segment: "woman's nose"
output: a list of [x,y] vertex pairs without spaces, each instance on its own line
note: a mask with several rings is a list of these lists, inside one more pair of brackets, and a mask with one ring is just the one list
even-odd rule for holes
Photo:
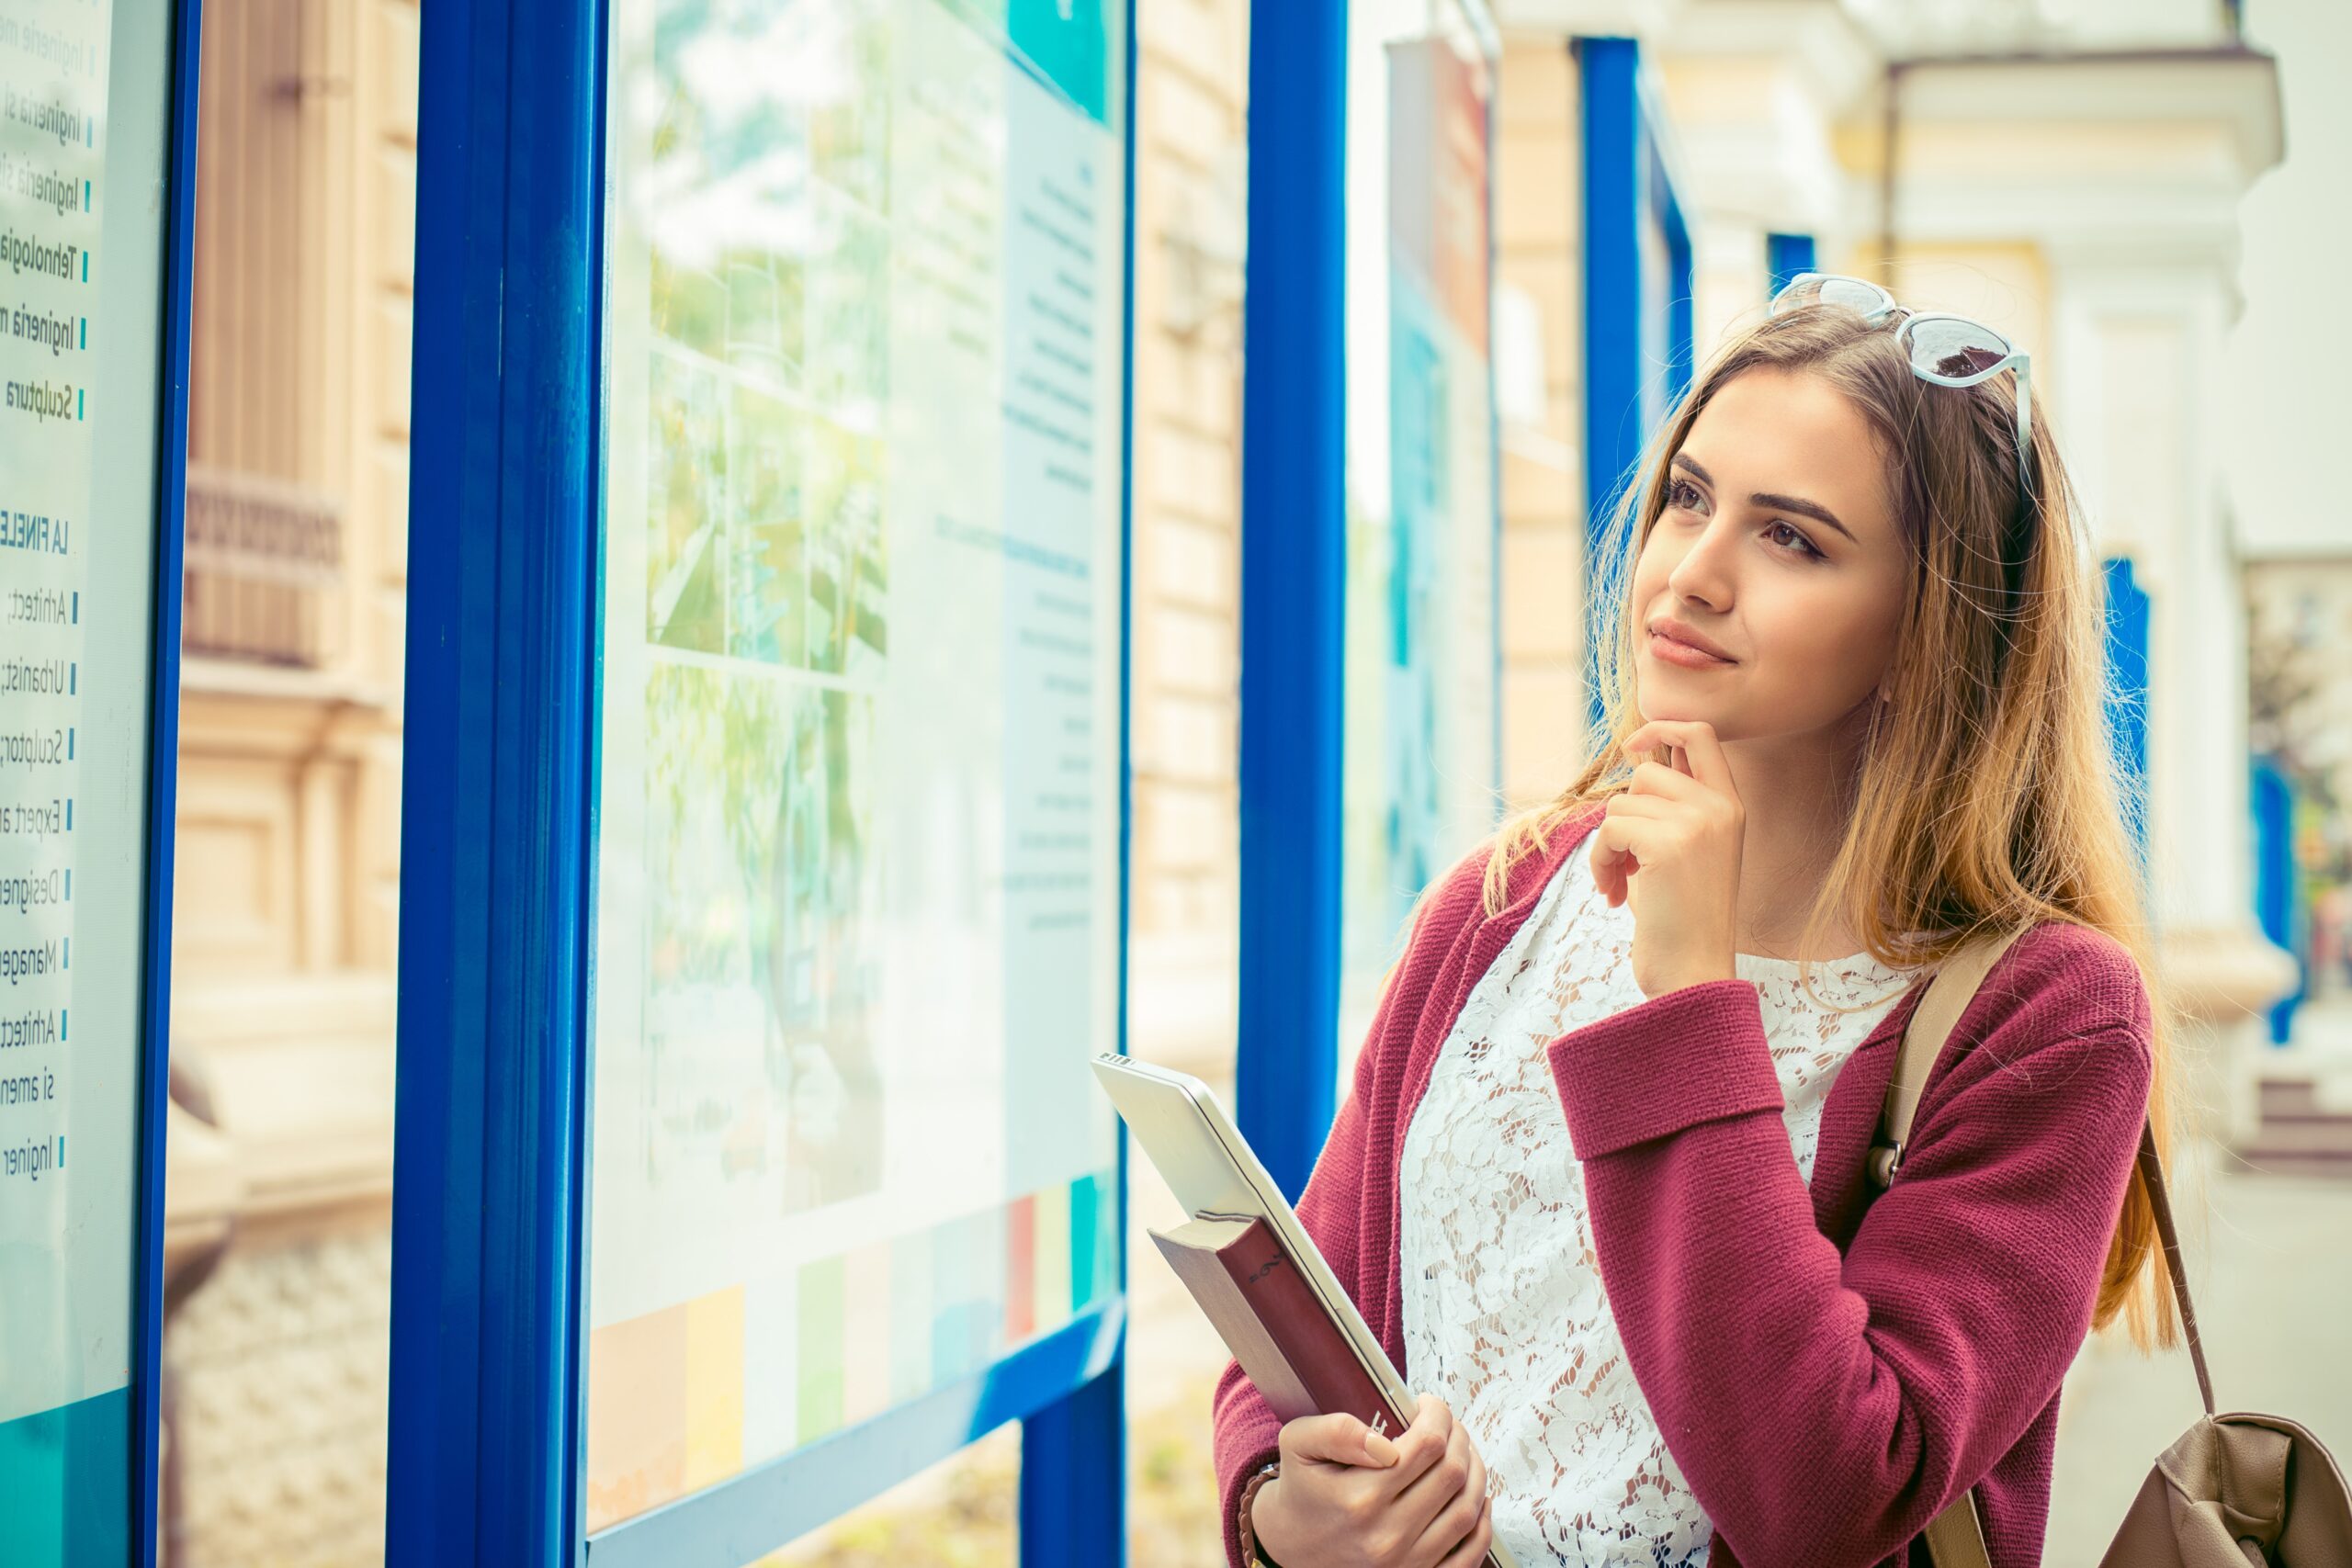
[[1727,606],[1733,595],[1733,568],[1729,557],[1730,531],[1718,521],[1713,521],[1693,538],[1690,538],[1669,570],[1667,585],[1679,598],[1701,600],[1719,609]]

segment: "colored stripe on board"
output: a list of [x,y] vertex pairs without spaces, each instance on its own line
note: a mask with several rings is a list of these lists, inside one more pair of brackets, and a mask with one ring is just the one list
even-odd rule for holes
[[680,1495],[684,1488],[687,1444],[686,1404],[688,1308],[682,1304],[592,1331],[589,1346],[585,1498],[586,1527],[591,1532]]
[[690,1491],[739,1473],[744,1465],[745,1389],[745,1292],[739,1285],[688,1303],[684,1387],[686,1448],[682,1486]]
[[1069,1320],[1072,1272],[1069,1194],[1067,1188],[1046,1189],[1034,1196],[1033,1210],[1035,1219],[1033,1296],[1035,1314],[1031,1333],[1040,1334],[1051,1331]]
[[892,1295],[888,1307],[890,1322],[890,1355],[889,1396],[893,1404],[915,1399],[933,1387],[933,1329],[938,1308],[939,1285],[934,1277],[935,1245],[933,1236],[927,1233],[899,1239],[891,1245]]
[[1033,1195],[1017,1199],[1007,1210],[1006,1287],[1004,1321],[1007,1342],[1017,1344],[1030,1337],[1035,1327],[1035,1269],[1036,1204]]
[[797,1274],[788,1274],[752,1281],[745,1286],[744,1435],[744,1463],[751,1466],[782,1455],[797,1446]]
[[799,1371],[799,1393],[797,1426],[798,1444],[806,1444],[842,1427],[845,1397],[842,1360],[846,1282],[845,1260],[837,1257],[803,1266],[798,1274],[797,1357]]
[[882,1413],[889,1407],[892,1348],[890,1246],[886,1241],[845,1255],[843,1265],[846,1314],[841,1340],[843,1384],[843,1423],[851,1426]]

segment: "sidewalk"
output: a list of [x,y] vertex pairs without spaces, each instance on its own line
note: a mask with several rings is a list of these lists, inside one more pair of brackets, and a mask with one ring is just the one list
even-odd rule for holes
[[[2352,1181],[2261,1174],[2230,1153],[2206,1146],[2200,1159],[2177,1159],[2171,1185],[2218,1410],[2257,1410],[2291,1418],[2313,1432],[2342,1462],[2352,1458]],[[2046,1562],[2054,1566],[2097,1562],[2154,1460],[2201,1412],[2194,1375],[2185,1349],[2144,1358],[2118,1335],[2098,1337],[2082,1350],[2067,1379],[2062,1407]],[[2290,1047],[2261,1053],[2246,1065],[2256,1076],[2310,1077],[2327,1108],[2352,1111],[2352,994],[2337,991],[2298,1011]]]
[[[2223,1155],[2200,1185],[2177,1172],[2175,1197],[2199,1324],[2219,1410],[2256,1410],[2289,1416],[2313,1432],[2341,1461],[2352,1455],[2352,1183],[2256,1175],[2233,1169]],[[2069,1373],[2063,1400],[2046,1560],[2054,1568],[2098,1562],[2154,1459],[2201,1413],[2194,1374],[2185,1349],[2144,1358],[2119,1336],[2094,1337]]]

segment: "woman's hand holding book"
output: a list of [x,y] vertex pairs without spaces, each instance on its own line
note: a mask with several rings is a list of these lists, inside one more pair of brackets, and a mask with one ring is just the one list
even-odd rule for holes
[[1280,1429],[1280,1471],[1257,1491],[1250,1511],[1253,1534],[1265,1557],[1285,1568],[1473,1568],[1485,1557],[1493,1537],[1485,1467],[1467,1431],[1438,1397],[1423,1393],[1410,1425],[1393,1440],[1348,1415],[1325,1415],[1292,1420]]

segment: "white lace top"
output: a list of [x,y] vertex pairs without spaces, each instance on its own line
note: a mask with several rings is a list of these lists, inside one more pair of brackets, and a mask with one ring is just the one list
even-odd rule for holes
[[[1584,1188],[1545,1051],[1559,1035],[1643,1002],[1631,968],[1632,911],[1605,904],[1581,847],[1570,853],[1521,928],[1476,984],[1442,1052],[1407,1134],[1400,1173],[1402,1306],[1408,1385],[1441,1395],[1467,1427],[1488,1467],[1497,1538],[1528,1568],[1556,1564],[1693,1568],[1706,1561],[1711,1524],[1686,1485],[1629,1366],[1605,1296],[1585,1207]],[[1864,954],[1812,964],[1815,1001],[1801,987],[1797,961],[1736,954],[1736,974],[1757,986],[1798,1171],[1810,1181],[1823,1104],[1838,1068],[1901,995],[1908,977]]]

